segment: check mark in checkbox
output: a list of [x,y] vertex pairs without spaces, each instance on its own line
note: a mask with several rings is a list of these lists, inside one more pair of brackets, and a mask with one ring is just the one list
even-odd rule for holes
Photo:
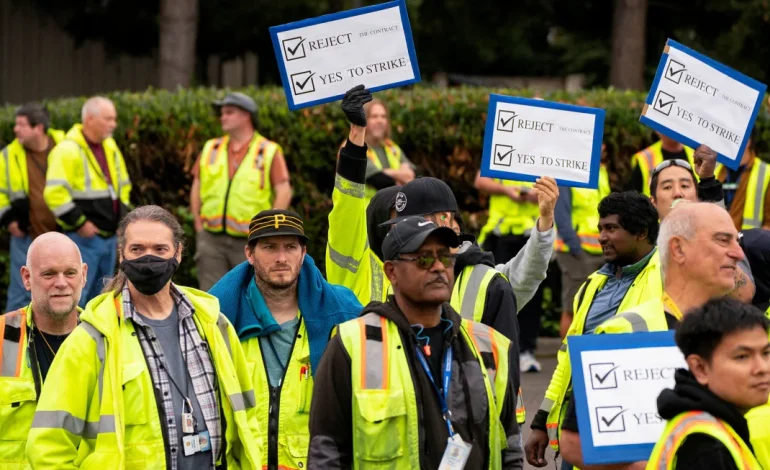
[[511,146],[499,144],[496,144],[494,150],[493,158],[493,162],[497,165],[502,166],[511,166],[512,162],[512,156],[515,149]]
[[293,90],[295,95],[300,95],[315,92],[315,88],[313,79],[314,73],[310,71],[305,71],[293,74],[292,74],[290,78]]
[[678,85],[685,74],[683,73],[687,70],[684,64],[672,59],[669,59],[669,62],[665,72],[665,78],[670,81]]
[[660,89],[653,103],[653,109],[654,109],[664,115],[669,116],[672,110],[674,102],[676,104],[676,98],[672,95],[661,90]]
[[296,37],[283,40],[282,43],[287,62],[288,61],[304,58],[306,57],[306,52],[304,46],[305,38],[300,37]]
[[608,361],[607,363],[598,363],[589,365],[589,370],[591,377],[591,385],[594,390],[610,389],[617,388],[617,380],[616,371],[620,366]]
[[623,409],[622,406],[608,406],[604,407],[598,407],[595,409],[598,426],[598,432],[603,433],[622,432],[626,431],[623,413],[628,410]]
[[497,131],[514,132],[514,127],[515,118],[518,115],[513,111],[509,111],[501,110],[498,112],[497,125]]

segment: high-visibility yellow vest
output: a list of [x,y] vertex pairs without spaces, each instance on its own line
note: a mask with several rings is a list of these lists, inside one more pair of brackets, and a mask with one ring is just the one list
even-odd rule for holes
[[[742,230],[761,228],[763,224],[765,200],[770,182],[770,165],[759,159],[755,158],[750,172],[743,212]],[[723,172],[724,168],[723,164],[718,164],[715,170],[715,174],[719,176]]]
[[[29,194],[29,181],[27,167],[26,151],[18,139],[15,139],[0,152],[0,221],[11,208],[15,202],[23,200],[27,198]],[[62,130],[49,129],[47,133],[52,139],[56,145],[64,138],[65,134]]]
[[[111,235],[115,232],[121,214],[115,214],[113,206],[115,200],[126,209],[130,204],[131,183],[123,156],[112,138],[105,139],[102,143],[112,183],[107,185],[107,179],[84,137],[81,124],[75,124],[67,133],[64,140],[58,143],[50,153],[44,193],[45,200],[49,208],[57,218],[58,223],[66,230],[73,230],[81,225],[87,220],[91,220],[105,236]],[[72,211],[76,207],[80,209],[81,214],[75,218]]]
[[228,142],[229,135],[207,141],[201,153],[199,172],[201,205],[201,219],[204,229],[214,233],[225,232],[229,235],[237,237],[247,237],[251,218],[261,211],[271,209],[274,197],[270,176],[271,167],[274,157],[281,149],[277,143],[268,140],[255,131],[246,154],[231,181],[229,175]]
[[692,411],[679,414],[668,422],[661,437],[655,446],[647,463],[646,470],[676,470],[676,452],[690,435],[699,433],[707,435],[721,442],[731,454],[738,470],[762,470],[762,467],[746,444],[727,422],[716,418],[708,413],[700,411]]
[[[258,336],[250,338],[242,343],[245,355],[249,365],[249,370],[253,370],[252,380],[254,385],[256,400],[260,405],[257,409],[260,437],[262,444],[261,453],[262,457],[261,468],[268,468],[271,451],[275,453],[278,468],[284,470],[306,469],[309,443],[309,416],[313,387],[313,380],[310,365],[310,349],[304,321],[301,319],[293,347],[280,388],[280,396],[275,398],[271,405],[271,387]],[[278,415],[274,428],[270,426],[270,409],[275,409]]]
[[[600,201],[610,193],[608,172],[605,167],[601,166],[599,176],[599,189],[570,188],[572,205],[572,223],[576,233],[579,238],[582,249],[589,254],[601,254],[602,250],[598,240],[599,236],[598,227],[599,223],[598,206]],[[554,249],[561,252],[568,252],[569,248],[560,237],[556,237]]]
[[[650,188],[649,188],[652,172],[656,166],[663,162],[662,145],[662,141],[659,141],[642,150],[633,155],[631,161],[632,169],[638,166],[642,174],[643,188],[643,194],[650,196]],[[693,169],[695,168],[693,156],[694,150],[684,145],[684,149],[689,163]]]
[[[419,417],[415,388],[398,328],[394,323],[374,313],[369,313],[358,319],[339,325],[340,338],[351,359],[353,443],[353,468],[366,469],[371,467],[399,469],[420,468]],[[488,458],[490,470],[502,468],[502,451],[507,448],[505,431],[499,419],[499,412],[503,407],[508,378],[508,356],[509,340],[489,327],[463,319],[461,330],[462,338],[474,352],[484,377],[488,403],[489,441]],[[486,362],[483,357],[492,357],[494,361]]]
[[[108,292],[91,300],[81,318],[81,323],[62,345],[50,370],[42,390],[26,449],[31,465],[36,468],[63,468],[74,465],[82,469],[100,470],[116,468],[131,469],[166,468],[166,449],[152,379],[132,322],[123,320],[122,297]],[[210,353],[218,383],[218,397],[223,423],[222,449],[217,463],[230,468],[258,468],[261,461],[259,436],[251,374],[236,333],[226,317],[220,313],[217,298],[195,289],[177,287],[195,306],[194,322]]]
[[[559,437],[561,430],[561,420],[566,410],[568,393],[571,388],[571,381],[572,373],[567,344],[567,336],[565,338],[557,354],[557,365],[540,408],[548,412],[547,429],[550,444],[555,450],[559,449]],[[662,282],[661,278],[659,254],[656,249],[645,268],[641,271],[627,291],[617,311],[619,313],[654,299],[660,299],[662,295]],[[586,319],[595,295],[606,284],[608,277],[595,271],[581,287],[573,302],[574,317],[567,334],[569,336],[583,334]]]
[[[499,274],[505,278],[503,274],[489,266],[479,264],[465,267],[455,281],[450,302],[451,307],[463,318],[470,321],[481,323],[483,317],[487,295],[487,288],[494,277]],[[518,423],[523,424],[526,420],[526,413],[521,388],[518,389],[517,396],[516,414]]]
[[[504,194],[494,194],[489,197],[489,217],[487,222],[480,232],[478,242],[481,246],[489,234],[499,236],[512,235],[521,235],[535,227],[539,214],[538,204],[536,203],[514,201]],[[533,183],[504,180],[494,180],[504,186],[527,188],[533,188]]]
[[[401,165],[401,160],[403,153],[399,146],[395,144],[392,140],[386,139],[382,145],[386,155],[389,169],[399,169]],[[370,146],[367,151],[367,158],[374,166],[380,170],[384,169],[382,164],[375,151]],[[365,197],[366,195],[367,204],[376,193],[377,189],[367,184]]]

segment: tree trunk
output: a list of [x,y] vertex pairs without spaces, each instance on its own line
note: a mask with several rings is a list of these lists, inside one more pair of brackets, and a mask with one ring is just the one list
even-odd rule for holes
[[645,41],[648,0],[614,0],[611,67],[610,68],[610,85],[620,89],[635,89],[639,90],[644,89]]
[[160,35],[159,46],[160,52],[159,75],[159,87],[167,89],[175,89],[179,86],[186,87],[190,85],[194,74],[196,58],[196,42],[198,26],[199,6],[199,0],[160,0]]

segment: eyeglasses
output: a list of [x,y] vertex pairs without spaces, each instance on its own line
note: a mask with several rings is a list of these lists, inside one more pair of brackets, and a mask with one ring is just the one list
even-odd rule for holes
[[452,268],[455,264],[457,259],[457,255],[449,254],[443,254],[438,256],[420,256],[413,258],[408,258],[400,257],[395,259],[394,261],[416,262],[417,267],[424,270],[428,270],[434,265],[437,259],[446,268]]
[[674,166],[680,167],[685,169],[693,173],[693,168],[687,161],[680,159],[670,159],[662,162],[655,167],[652,173],[651,178],[653,178],[659,174],[663,170],[669,167]]

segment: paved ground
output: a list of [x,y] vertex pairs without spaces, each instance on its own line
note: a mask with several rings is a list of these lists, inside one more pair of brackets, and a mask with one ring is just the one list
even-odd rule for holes
[[[522,391],[527,412],[527,422],[524,426],[524,442],[526,443],[530,434],[529,424],[537,411],[541,402],[556,365],[556,353],[561,343],[558,338],[540,338],[538,344],[538,350],[536,355],[543,368],[542,372],[522,374]],[[549,447],[546,454],[546,458],[548,462],[546,469],[554,469],[553,463],[554,453]],[[525,461],[524,470],[532,470],[536,468],[530,465]]]

